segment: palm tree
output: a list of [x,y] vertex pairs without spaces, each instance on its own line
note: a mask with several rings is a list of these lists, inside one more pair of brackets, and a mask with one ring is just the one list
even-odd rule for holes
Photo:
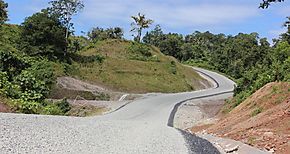
[[141,40],[142,32],[143,29],[148,28],[149,28],[149,27],[153,22],[154,21],[150,19],[146,19],[145,15],[140,13],[139,12],[137,16],[131,16],[131,18],[135,21],[131,23],[132,28],[131,31],[132,32],[136,32],[137,34],[137,36],[135,36],[134,40],[138,42],[142,41]]

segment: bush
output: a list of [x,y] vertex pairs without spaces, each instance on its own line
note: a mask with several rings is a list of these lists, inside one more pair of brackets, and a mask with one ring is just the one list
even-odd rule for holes
[[44,81],[42,81],[36,78],[36,77],[32,72],[25,70],[23,72],[15,78],[15,84],[20,85],[21,91],[22,91],[21,98],[25,100],[32,100],[39,101],[44,99],[47,94],[48,94],[50,89],[49,88]]
[[21,47],[26,54],[33,56],[39,56],[46,57],[50,59],[52,59],[63,58],[65,50],[67,46],[66,39],[65,40],[66,29],[62,24],[57,17],[57,16],[50,15],[47,10],[42,10],[41,12],[33,14],[32,16],[25,19],[24,23],[22,23],[23,31],[22,29],[21,40],[22,40]]
[[16,99],[18,100],[14,100],[14,106],[18,112],[24,113],[27,114],[39,114],[40,109],[41,111],[42,106],[39,102],[33,101],[28,101],[21,99]]
[[257,107],[251,114],[252,117],[257,115],[261,113],[263,109],[261,107]]
[[176,64],[175,61],[171,61],[170,64],[170,70],[172,74],[177,74]]
[[150,47],[146,46],[148,45],[142,44],[140,43],[132,42],[132,44],[126,49],[131,53],[129,58],[132,60],[148,61],[159,62],[160,62],[159,57],[158,59],[157,55],[152,55],[152,53],[150,51]]
[[69,103],[68,103],[66,99],[63,99],[63,100],[55,102],[51,102],[45,101],[44,107],[42,111],[42,114],[57,115],[64,115],[69,111],[71,110],[71,107]]

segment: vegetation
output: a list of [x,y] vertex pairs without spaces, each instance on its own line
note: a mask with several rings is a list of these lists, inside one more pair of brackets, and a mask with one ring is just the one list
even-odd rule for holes
[[[53,0],[48,3],[52,5],[48,9],[51,16],[56,16],[64,27],[66,28],[65,35],[65,41],[67,45],[68,43],[68,39],[71,32],[72,34],[73,24],[71,21],[72,20],[72,16],[76,14],[81,11],[84,7],[84,5],[82,1],[80,0]],[[64,55],[66,55],[67,50],[65,49]]]
[[[65,96],[70,99],[76,94],[89,99],[110,99],[104,94],[93,94],[89,92],[69,91],[71,95],[59,95],[55,93],[55,86],[56,77],[65,75],[71,76],[108,87],[114,90],[132,92],[176,92],[193,90],[200,88],[201,77],[190,68],[182,65],[177,60],[186,64],[208,68],[225,74],[235,79],[238,85],[235,91],[235,98],[229,103],[232,109],[238,105],[251,94],[267,83],[274,81],[290,81],[290,18],[288,17],[284,25],[289,30],[275,41],[272,47],[266,38],[260,38],[257,33],[245,34],[241,33],[235,36],[220,34],[213,34],[209,32],[195,32],[185,36],[175,33],[164,34],[159,24],[142,38],[142,32],[152,24],[153,20],[147,18],[140,13],[136,16],[132,16],[132,32],[136,32],[134,42],[123,39],[123,30],[119,27],[105,29],[98,27],[92,29],[87,36],[73,36],[73,28],[72,17],[84,8],[83,2],[79,0],[54,0],[50,2],[50,7],[45,9],[26,18],[21,25],[4,24],[8,20],[7,10],[8,4],[1,0],[0,1],[0,98],[5,97],[8,104],[18,112],[28,113],[57,114],[67,114],[71,107],[65,99],[59,102],[50,102],[46,100],[49,96],[61,99]],[[280,2],[284,0],[269,0],[262,3],[261,8],[266,8],[273,2]]]
[[[192,34],[184,36],[172,33],[164,34],[158,25],[153,31],[149,32],[144,36],[143,41],[148,44],[154,45],[160,48],[161,52],[167,55],[173,56],[179,60],[187,64],[202,67],[223,73],[235,79],[238,85],[235,91],[235,96],[232,107],[235,107],[258,89],[267,83],[274,81],[290,81],[289,74],[290,68],[289,58],[290,60],[290,45],[287,37],[282,37],[276,41],[273,47],[271,47],[269,42],[264,38],[259,38],[258,33],[245,34],[241,33],[235,36],[227,36],[223,34],[218,34],[216,35],[209,32],[195,32]],[[289,35],[287,34],[282,34],[282,36]]]
[[7,10],[6,10],[8,6],[9,5],[2,0],[0,0],[0,24],[2,24],[6,21],[8,17]]
[[104,58],[103,62],[81,63],[74,61],[66,74],[86,81],[104,86],[117,91],[122,91],[138,93],[153,92],[170,92],[187,91],[200,88],[200,84],[199,82],[201,79],[191,68],[183,66],[179,62],[175,62],[173,58],[165,56],[156,48],[135,42],[125,41],[124,40],[108,39],[109,40],[99,41],[86,49],[77,53],[84,57],[100,56]]
[[58,19],[57,16],[51,15],[50,16],[47,10],[43,10],[40,12],[35,14],[30,17],[26,18],[23,24],[22,23],[22,27],[21,42],[22,40],[21,49],[22,51],[31,56],[44,56],[50,59],[54,59],[63,58],[63,53],[67,45],[65,39],[65,33],[66,29],[61,23]]
[[137,16],[132,16],[131,18],[135,21],[131,23],[132,28],[131,31],[131,32],[135,32],[137,33],[134,39],[135,41],[140,42],[141,40],[142,34],[142,30],[146,28],[150,28],[149,27],[153,22],[154,21],[150,19],[146,19],[145,15],[140,13],[139,12]]
[[98,27],[94,28],[88,33],[88,35],[89,39],[93,42],[102,41],[102,40],[111,39],[122,39],[123,37],[123,33],[124,33],[122,29],[123,28],[118,27],[105,29]]

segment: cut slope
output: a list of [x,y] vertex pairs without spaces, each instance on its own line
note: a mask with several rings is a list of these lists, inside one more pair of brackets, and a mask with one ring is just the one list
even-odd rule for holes
[[[157,49],[153,47],[148,47],[152,56],[148,59],[142,60],[142,55],[138,55],[138,51],[135,53],[129,50],[130,46],[133,42],[117,40],[108,40],[104,41],[101,41],[89,47],[85,50],[79,53],[81,56],[89,56],[100,55],[106,58],[102,64],[96,62],[88,64],[82,64],[74,62],[72,69],[69,74],[72,76],[115,91],[120,91],[137,93],[158,92],[174,92],[189,91],[206,88],[204,87],[210,84],[190,68],[182,65],[173,58],[164,55]],[[136,54],[140,60],[136,60]]]
[[227,115],[215,124],[206,130],[207,132],[215,134],[222,137],[228,137],[233,139],[242,141],[246,143],[262,149],[273,150],[279,153],[290,153],[290,145],[289,141],[290,137],[290,83],[281,83],[269,83],[259,90],[233,110]]

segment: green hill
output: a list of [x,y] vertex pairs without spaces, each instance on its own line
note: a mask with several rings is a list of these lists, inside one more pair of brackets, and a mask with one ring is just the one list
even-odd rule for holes
[[[189,91],[204,88],[204,84],[209,84],[189,67],[183,66],[172,57],[164,56],[157,48],[138,44],[134,44],[130,41],[116,40],[106,40],[104,41],[100,41],[87,47],[76,54],[73,63],[65,69],[67,75],[95,84],[100,85],[112,90],[118,91],[138,93],[155,92],[174,92]],[[102,63],[98,60],[90,63],[91,58],[101,59]],[[59,76],[64,75],[59,69],[58,72]]]
[[[163,55],[157,48],[151,46],[124,40],[115,40],[109,39],[102,41],[92,42],[83,37],[72,37],[70,45],[77,39],[79,44],[82,49],[75,53],[73,46],[69,46],[67,54],[60,57],[48,56],[45,54],[32,54],[29,52],[24,52],[22,47],[26,45],[24,41],[23,29],[19,25],[3,24],[0,30],[1,37],[0,38],[0,101],[3,111],[8,111],[26,113],[41,114],[58,114],[62,115],[67,114],[71,107],[66,100],[55,102],[48,101],[51,99],[61,99],[63,98],[74,99],[78,96],[91,100],[113,100],[110,98],[115,98],[115,94],[121,95],[117,92],[134,93],[165,92],[163,93],[190,91],[205,88],[209,83],[201,77],[191,68],[180,64],[175,58]],[[71,77],[76,79],[80,82],[96,85],[106,89],[106,91],[89,91],[82,89],[66,89],[57,84],[57,77]]]

